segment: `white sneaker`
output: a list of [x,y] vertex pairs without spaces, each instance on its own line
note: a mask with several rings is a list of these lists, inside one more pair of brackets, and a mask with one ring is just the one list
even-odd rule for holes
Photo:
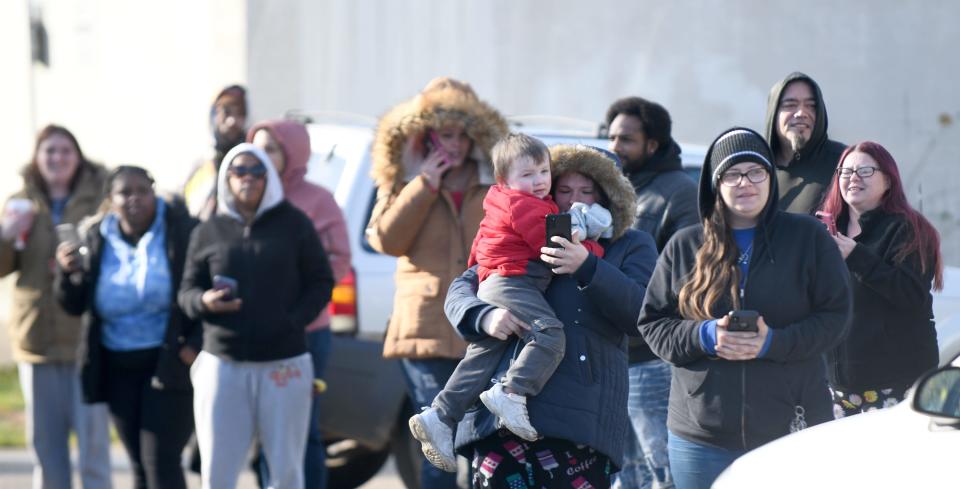
[[503,426],[527,441],[535,441],[540,437],[530,422],[526,404],[526,396],[504,392],[502,383],[496,383],[494,386],[480,394],[480,399],[490,412],[499,418]]
[[411,432],[416,439],[421,442],[421,450],[428,461],[438,468],[447,472],[457,472],[457,464],[453,449],[453,430],[439,419],[436,409],[431,407],[411,417],[408,422]]

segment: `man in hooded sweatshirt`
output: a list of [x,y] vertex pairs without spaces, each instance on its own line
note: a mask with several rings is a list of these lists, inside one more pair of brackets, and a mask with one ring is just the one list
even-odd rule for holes
[[829,139],[827,133],[828,124],[826,108],[820,87],[811,77],[799,72],[793,72],[772,87],[769,95],[765,136],[774,154],[779,190],[779,208],[788,212],[812,215],[819,206],[835,172],[840,156],[846,145]]
[[235,146],[245,141],[248,109],[246,90],[241,85],[230,85],[221,90],[215,98],[210,110],[210,124],[214,138],[214,145],[212,153],[194,165],[184,185],[183,195],[191,215],[204,221],[215,213],[217,204],[216,191],[216,184],[219,167],[225,155]]
[[[614,102],[606,113],[609,141],[608,149],[620,157],[623,171],[633,186],[637,196],[637,219],[635,228],[649,233],[655,240],[659,252],[674,234],[679,229],[700,223],[697,207],[697,185],[682,169],[680,147],[671,137],[671,120],[668,111],[659,104],[637,97],[627,97]],[[623,470],[618,474],[617,487],[625,487],[668,489],[673,487],[670,477],[667,449],[667,407],[670,389],[670,366],[656,357],[642,339],[630,337],[629,342],[629,372],[630,392],[628,406],[633,432],[626,450]]]

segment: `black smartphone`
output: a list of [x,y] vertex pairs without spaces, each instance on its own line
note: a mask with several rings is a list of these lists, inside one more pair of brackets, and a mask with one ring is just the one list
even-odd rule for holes
[[727,327],[727,331],[746,332],[758,332],[758,324],[759,312],[752,310],[738,310],[729,312],[729,321]]
[[572,227],[571,216],[568,214],[548,214],[546,217],[546,246],[553,247],[561,246],[550,239],[555,236],[560,236],[572,242]]
[[66,243],[79,245],[77,249],[76,253],[82,256],[87,254],[87,247],[83,245],[83,242],[75,225],[71,223],[63,223],[55,226],[55,230],[57,237],[59,243]]
[[223,296],[223,300],[232,300],[237,297],[238,291],[238,284],[236,280],[230,277],[222,275],[215,275],[213,278],[213,288],[216,290],[225,290],[228,292]]

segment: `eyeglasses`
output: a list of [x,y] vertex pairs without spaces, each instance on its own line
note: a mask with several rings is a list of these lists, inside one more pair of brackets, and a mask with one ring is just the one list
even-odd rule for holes
[[845,179],[850,179],[855,172],[860,178],[867,178],[873,176],[875,172],[879,170],[879,167],[869,166],[863,166],[855,169],[847,168],[838,168],[837,172],[840,178]]
[[733,171],[724,172],[720,177],[720,182],[724,185],[730,187],[735,187],[741,184],[743,177],[745,177],[752,183],[757,184],[765,181],[768,176],[767,170],[763,168],[754,168],[744,173]]
[[247,175],[257,179],[263,178],[266,175],[267,171],[266,167],[262,163],[254,166],[231,166],[228,171],[232,175],[238,178],[242,178]]

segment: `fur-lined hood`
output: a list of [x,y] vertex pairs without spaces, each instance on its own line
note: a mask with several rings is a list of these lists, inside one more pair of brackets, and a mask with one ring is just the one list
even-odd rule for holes
[[555,145],[550,148],[551,164],[554,186],[559,177],[570,172],[578,172],[592,179],[602,190],[609,200],[608,209],[613,217],[613,241],[619,238],[632,227],[636,218],[636,195],[632,184],[622,173],[615,160],[596,148],[584,145]]
[[425,90],[413,98],[396,106],[381,117],[376,129],[372,152],[373,164],[371,174],[379,188],[391,184],[395,189],[419,174],[419,159],[413,156],[424,152],[424,141],[427,129],[438,128],[451,124],[462,125],[466,133],[473,142],[470,158],[477,162],[481,183],[489,185],[494,183],[490,151],[494,144],[508,132],[506,119],[490,105],[480,100],[469,86],[460,82],[454,83],[439,83],[431,82]]

